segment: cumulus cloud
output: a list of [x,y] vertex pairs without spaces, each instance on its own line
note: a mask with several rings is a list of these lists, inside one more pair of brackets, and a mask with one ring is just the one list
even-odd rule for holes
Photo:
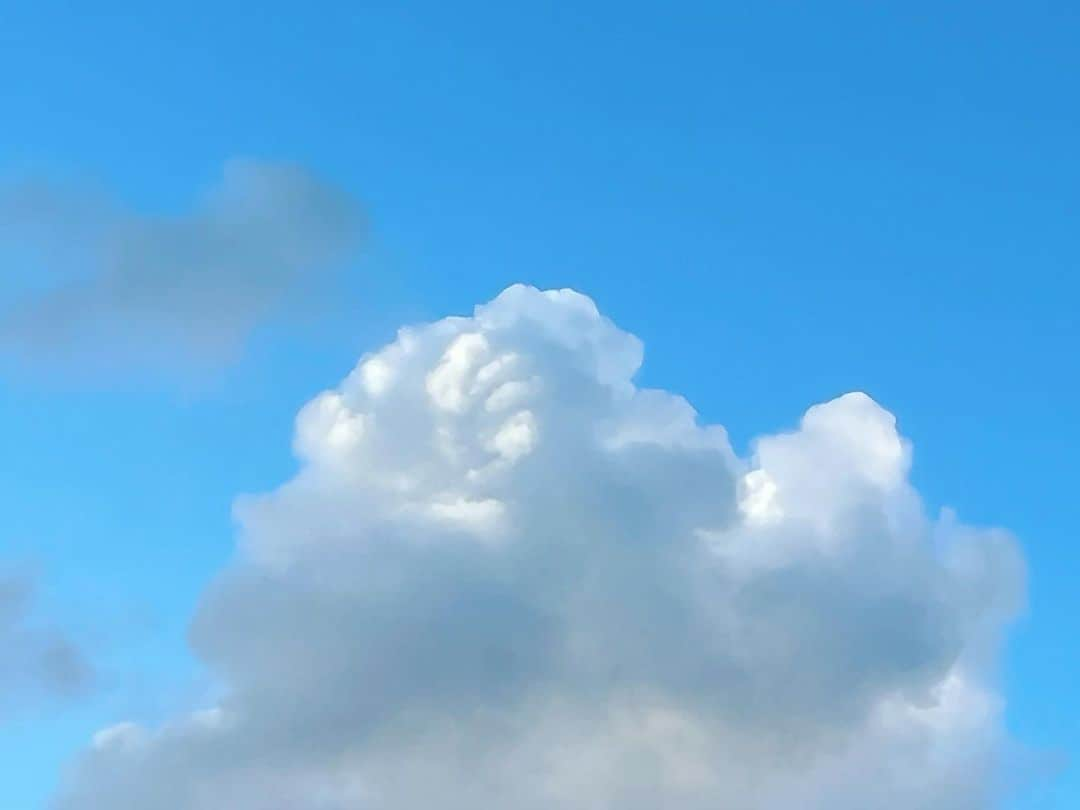
[[0,348],[35,359],[47,357],[144,363],[177,358],[205,365],[232,359],[253,328],[277,312],[298,293],[318,286],[338,270],[356,246],[362,221],[356,202],[299,166],[252,161],[228,162],[219,183],[186,212],[160,216],[127,209],[102,194],[40,182],[11,184],[0,192],[0,251],[10,287],[0,312]]
[[14,709],[29,695],[70,696],[85,690],[91,680],[91,668],[80,650],[72,641],[57,630],[43,626],[32,620],[33,581],[17,573],[0,574],[0,710]]
[[298,415],[294,439],[299,471],[275,491],[237,501],[238,560],[209,587],[192,627],[191,644],[222,685],[220,698],[201,712],[153,729],[127,723],[99,733],[56,800],[58,810],[134,809],[471,810],[476,807],[773,810],[777,808],[981,808],[991,804],[1004,741],[994,667],[1003,630],[1023,599],[1023,563],[1009,535],[927,516],[907,477],[912,453],[890,414],[864,394],[853,393],[810,408],[794,430],[758,439],[749,459],[736,456],[720,426],[704,425],[683,397],[634,385],[643,347],[578,293],[514,286],[467,316],[402,330],[393,344],[365,357],[338,387],[316,396]]

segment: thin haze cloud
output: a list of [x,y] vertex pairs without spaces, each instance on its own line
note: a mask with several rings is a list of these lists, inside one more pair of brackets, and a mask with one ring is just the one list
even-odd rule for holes
[[285,311],[294,302],[333,279],[359,246],[364,221],[358,203],[342,190],[324,182],[300,166],[238,159],[227,164],[217,185],[201,197],[189,211],[170,215],[152,215],[124,208],[108,197],[42,182],[23,182],[0,190],[0,250],[9,289],[0,316],[0,350],[30,360],[76,361],[122,366],[180,360],[200,366],[216,366],[234,359],[254,328]]
[[17,707],[28,696],[69,697],[82,693],[91,685],[93,678],[92,668],[80,648],[68,637],[58,630],[33,619],[34,580],[25,573],[0,573],[0,715]]

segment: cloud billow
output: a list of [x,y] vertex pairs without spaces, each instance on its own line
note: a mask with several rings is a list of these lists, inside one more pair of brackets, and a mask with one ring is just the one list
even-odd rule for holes
[[365,357],[341,385],[314,398],[298,415],[294,443],[300,470],[276,491],[239,500],[240,558],[208,588],[192,627],[191,645],[222,684],[217,704],[154,729],[124,723],[99,734],[56,799],[56,810],[212,810],[472,809],[476,807],[772,810],[776,808],[979,808],[991,805],[1004,744],[995,663],[1003,631],[1023,600],[1023,563],[1009,534],[927,517],[908,479],[911,454],[891,415],[862,393],[811,407],[795,430],[759,438],[749,459],[735,455],[721,427],[703,425],[684,398],[633,384],[643,348],[578,293],[514,286],[467,316],[402,330],[393,344]]

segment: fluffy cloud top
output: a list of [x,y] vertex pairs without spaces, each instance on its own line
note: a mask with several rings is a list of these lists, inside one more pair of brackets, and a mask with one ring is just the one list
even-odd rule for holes
[[161,217],[124,209],[105,197],[74,189],[32,182],[0,190],[0,244],[7,277],[20,281],[0,315],[0,347],[25,354],[144,362],[177,357],[205,364],[228,360],[252,329],[303,289],[318,285],[336,269],[356,245],[362,221],[355,201],[298,166],[238,160],[226,165],[221,181],[189,212]]
[[514,286],[468,316],[402,330],[394,343],[364,358],[339,387],[315,397],[298,415],[295,438],[300,470],[275,492],[239,500],[240,559],[209,588],[192,628],[192,645],[223,685],[218,704],[153,730],[126,723],[100,733],[55,804],[63,810],[218,810],[394,810],[503,808],[770,810],[777,808],[981,808],[991,803],[1002,744],[1001,701],[992,677],[1001,633],[1022,598],[1023,565],[1009,535],[927,518],[908,480],[911,451],[888,412],[858,392],[810,408],[794,431],[760,438],[750,459],[735,456],[721,427],[701,425],[692,407],[678,395],[634,386],[643,348],[578,293]]

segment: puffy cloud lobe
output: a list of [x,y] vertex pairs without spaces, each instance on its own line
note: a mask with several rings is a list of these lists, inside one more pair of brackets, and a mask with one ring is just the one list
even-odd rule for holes
[[992,669],[1002,630],[1022,598],[1023,565],[1009,535],[927,518],[907,479],[911,453],[889,414],[862,393],[811,407],[795,431],[761,438],[746,461],[733,454],[722,427],[701,425],[689,403],[674,394],[634,386],[643,348],[580,294],[514,286],[470,316],[402,330],[394,343],[362,360],[338,388],[317,396],[298,416],[294,449],[302,463],[295,477],[273,492],[237,502],[242,558],[209,588],[191,632],[194,649],[221,680],[225,696],[213,710],[152,730],[126,725],[100,735],[57,802],[57,808],[313,809],[619,808],[977,808],[989,805],[1002,741]]
[[0,245],[10,278],[22,280],[0,314],[0,349],[33,356],[140,362],[182,359],[207,365],[231,359],[252,329],[301,293],[311,291],[330,278],[357,245],[363,220],[354,199],[298,166],[238,159],[226,164],[221,181],[188,212],[165,216],[128,210],[104,196],[35,181],[0,189]]

